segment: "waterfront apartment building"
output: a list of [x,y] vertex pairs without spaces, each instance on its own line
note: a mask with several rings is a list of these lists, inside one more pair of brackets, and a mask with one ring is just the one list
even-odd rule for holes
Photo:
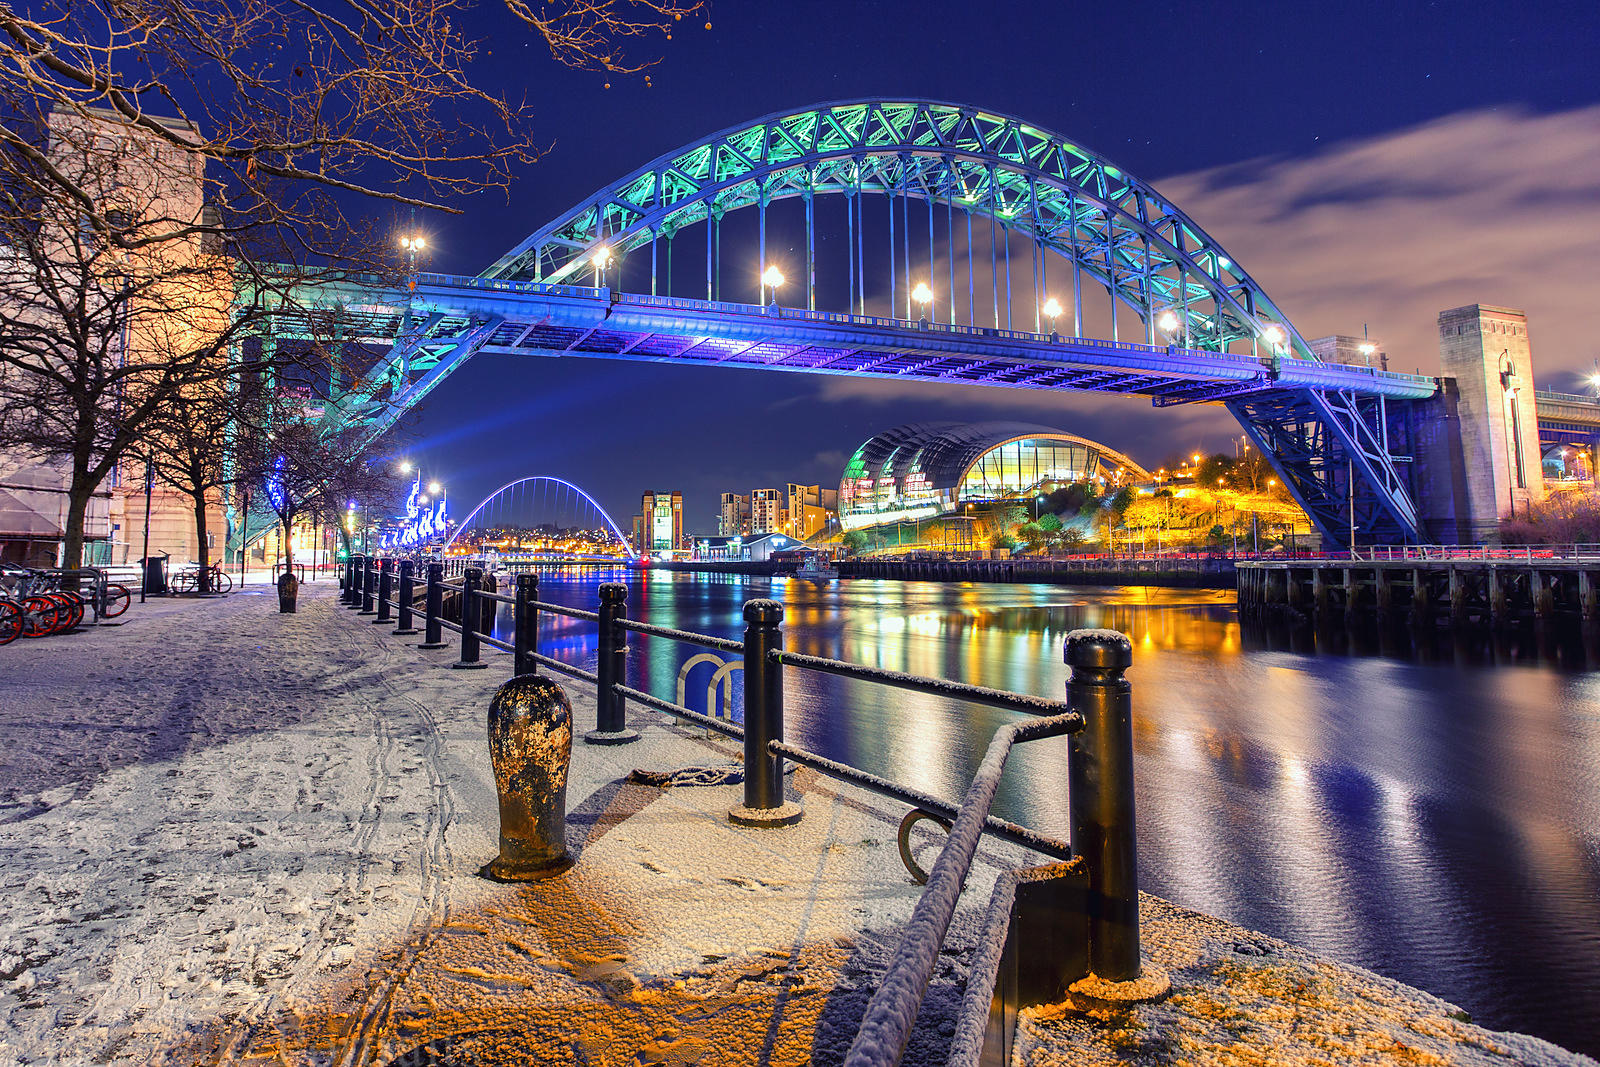
[[806,540],[818,533],[831,529],[837,523],[838,503],[838,490],[814,485],[808,486],[789,483],[787,487],[787,514],[783,532],[798,540]]
[[642,495],[640,515],[634,520],[634,540],[637,551],[648,553],[677,549],[683,545],[682,493],[678,490],[655,490],[646,492]]
[[752,514],[751,494],[739,494],[725,491],[721,496],[719,515],[718,535],[722,537],[741,536],[750,533]]
[[751,508],[750,533],[755,536],[782,531],[785,521],[784,497],[782,491],[777,489],[753,489],[751,495]]

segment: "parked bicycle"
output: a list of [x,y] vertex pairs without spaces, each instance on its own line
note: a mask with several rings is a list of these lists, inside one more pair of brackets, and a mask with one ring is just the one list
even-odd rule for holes
[[127,610],[132,598],[125,586],[94,580],[93,596],[86,596],[82,587],[84,572],[32,569],[13,564],[0,564],[0,645],[7,644],[19,637],[36,638],[71,630],[81,623],[87,610],[96,609],[98,619],[117,617]]
[[[198,591],[200,584],[200,565],[194,561],[189,561],[169,578],[170,591],[177,594],[192,593]],[[231,592],[233,581],[229,574],[221,568],[220,564],[213,563],[204,569],[209,576],[209,588],[211,592],[224,593]]]

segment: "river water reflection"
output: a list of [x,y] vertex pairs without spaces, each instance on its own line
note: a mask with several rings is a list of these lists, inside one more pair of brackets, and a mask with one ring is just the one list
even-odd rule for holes
[[[1112,627],[1129,635],[1133,644],[1140,885],[1153,893],[1415,985],[1462,1005],[1485,1026],[1526,1031],[1591,1054],[1600,1054],[1600,673],[1571,668],[1572,656],[1505,665],[1474,648],[1447,648],[1420,659],[1275,650],[1243,640],[1231,592],[855,581],[833,583],[658,572],[602,575],[592,572],[544,573],[541,600],[593,609],[602,579],[628,582],[630,618],[722,636],[741,637],[743,601],[766,595],[784,602],[788,649],[1033,694],[1063,694],[1062,639],[1074,627]],[[958,800],[995,728],[1014,714],[808,672],[788,671],[785,696],[787,738],[826,756]],[[1020,746],[1009,764],[995,814],[1066,837],[1065,739]],[[629,684],[672,699],[682,664],[698,650],[634,634]],[[544,653],[593,668],[594,624],[551,616],[542,627]],[[690,707],[704,708],[711,668],[700,667],[688,687]]]

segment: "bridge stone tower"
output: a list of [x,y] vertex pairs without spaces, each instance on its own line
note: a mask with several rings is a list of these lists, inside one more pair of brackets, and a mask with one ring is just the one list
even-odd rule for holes
[[1497,540],[1499,521],[1515,510],[1522,514],[1532,501],[1543,499],[1544,489],[1527,318],[1523,310],[1478,304],[1442,311],[1439,316],[1441,374],[1455,380],[1466,493],[1465,530],[1474,541]]

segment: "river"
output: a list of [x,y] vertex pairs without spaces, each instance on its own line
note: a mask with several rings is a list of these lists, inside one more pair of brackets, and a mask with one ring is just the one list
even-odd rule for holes
[[[1418,656],[1375,644],[1334,642],[1335,651],[1275,649],[1242,636],[1232,593],[1167,589],[797,580],[659,572],[636,573],[544,572],[540,599],[593,610],[601,580],[626,580],[630,618],[721,636],[742,637],[744,600],[768,596],[783,602],[788,649],[1049,697],[1064,693],[1063,638],[1074,627],[1114,627],[1132,639],[1140,884],[1149,892],[1428,990],[1464,1007],[1482,1025],[1531,1033],[1600,1057],[1600,677],[1579,654],[1540,655],[1535,646],[1449,647]],[[791,669],[785,691],[787,739],[843,762],[958,800],[992,732],[1012,713]],[[994,813],[1066,837],[1065,739],[1023,745],[1013,755]],[[672,699],[680,667],[697,649],[634,635],[629,684]],[[547,617],[542,652],[593,668],[593,623]],[[703,708],[710,668],[701,667],[690,686],[690,707]]]

